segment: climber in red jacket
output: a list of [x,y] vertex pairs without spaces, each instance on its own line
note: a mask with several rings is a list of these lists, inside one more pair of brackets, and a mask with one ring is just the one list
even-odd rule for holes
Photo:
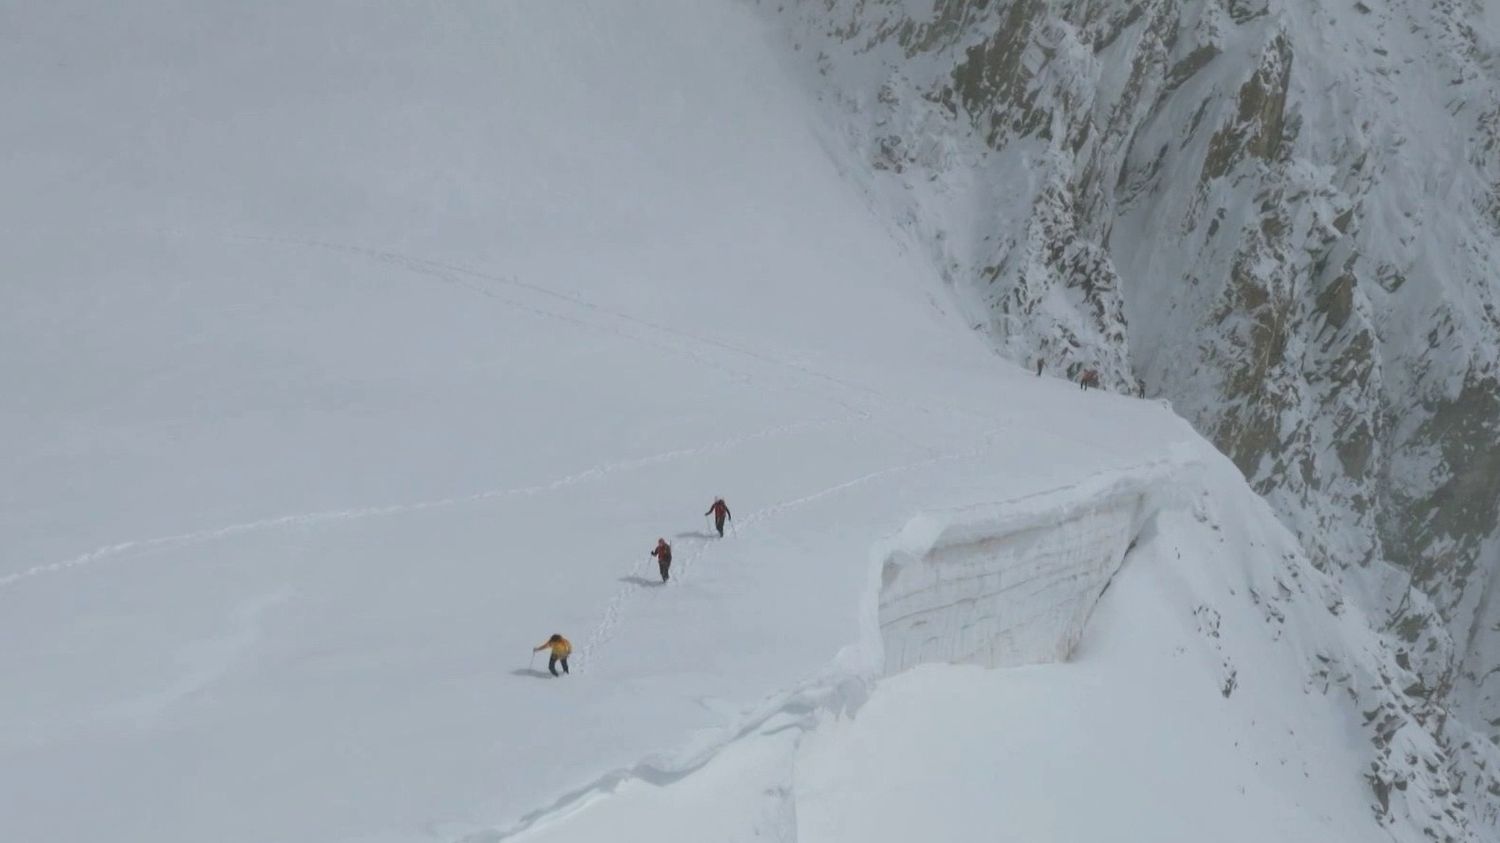
[[659,538],[657,546],[651,553],[652,556],[657,558],[661,577],[663,583],[667,582],[669,578],[669,569],[671,564],[672,552],[670,545],[666,542],[664,538]]
[[705,516],[712,514],[714,517],[714,524],[720,538],[724,536],[724,527],[726,519],[732,520],[732,516],[728,507],[722,497],[718,497],[714,501],[709,510],[705,512]]

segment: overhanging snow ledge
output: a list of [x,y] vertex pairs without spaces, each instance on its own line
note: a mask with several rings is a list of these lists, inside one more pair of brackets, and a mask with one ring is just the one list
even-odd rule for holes
[[864,638],[874,672],[892,675],[924,663],[961,663],[1003,667],[1067,660],[1077,645],[1095,605],[1144,527],[1162,508],[1178,504],[1185,472],[1195,461],[1171,457],[1125,470],[1096,475],[1076,484],[1012,501],[918,514],[892,539],[877,546],[872,554],[878,577],[868,598]]

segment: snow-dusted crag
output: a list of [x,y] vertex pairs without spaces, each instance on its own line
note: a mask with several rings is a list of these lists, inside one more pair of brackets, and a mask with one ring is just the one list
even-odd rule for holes
[[798,48],[813,59],[828,97],[847,113],[848,139],[869,166],[863,178],[903,224],[917,232],[1003,354],[1059,375],[1098,367],[1108,387],[1164,396],[1229,455],[1301,538],[1312,560],[1399,642],[1399,659],[1420,677],[1403,694],[1448,757],[1455,803],[1494,800],[1493,781],[1469,750],[1488,752],[1500,726],[1500,607],[1489,596],[1500,570],[1500,465],[1494,445],[1500,413],[1500,315],[1496,311],[1500,223],[1500,6],[1475,1],[1367,0],[1334,6],[1273,0],[1042,2],[1038,0],[809,0],[779,5]]

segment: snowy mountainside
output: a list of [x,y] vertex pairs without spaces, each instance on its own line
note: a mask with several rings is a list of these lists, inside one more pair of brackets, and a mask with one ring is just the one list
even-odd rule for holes
[[1422,680],[1415,688],[1462,781],[1488,777],[1463,746],[1496,739],[1500,617],[1490,596],[1500,571],[1500,470],[1493,447],[1500,424],[1500,315],[1495,308],[1500,257],[1500,14],[1492,2],[1363,2],[1343,6],[1282,2],[982,2],[978,0],[761,3],[778,11],[861,163],[851,166],[899,223],[922,238],[936,267],[969,302],[969,318],[1008,358],[1072,376],[1092,366],[1112,389],[1165,397],[1238,465],[1305,543],[1311,558],[1394,637]]
[[[449,841],[510,826],[612,771],[719,748],[761,710],[825,671],[861,633],[870,544],[918,511],[1009,499],[1155,459],[1196,435],[1162,408],[1020,373],[955,324],[952,304],[910,242],[894,236],[830,157],[817,112],[766,24],[740,3],[461,5],[145,2],[109,8],[74,2],[6,5],[0,104],[23,120],[8,134],[0,233],[9,262],[0,317],[0,433],[5,465],[0,536],[0,839],[22,841]],[[571,677],[553,680],[531,648],[558,631],[575,643]],[[735,513],[727,540],[711,538],[699,513],[720,494]],[[660,536],[677,547],[670,585],[661,585],[648,552]]]
[[[988,564],[1010,591],[995,604],[1001,617],[1027,617],[1032,632],[1053,627],[1058,635],[1002,636],[1011,670],[981,670],[988,655],[958,656],[975,626],[973,607],[961,600],[933,608],[925,628],[931,661],[913,657],[908,634],[892,650],[884,616],[889,601],[868,593],[865,632],[839,671],[818,678],[797,695],[765,710],[715,756],[672,759],[622,772],[533,816],[521,831],[474,836],[473,843],[513,839],[536,843],[596,839],[611,832],[671,841],[776,839],[803,841],[992,840],[1201,840],[1206,831],[1232,841],[1428,839],[1424,828],[1459,839],[1485,839],[1451,799],[1442,753],[1405,702],[1402,688],[1416,677],[1394,663],[1390,645],[1310,562],[1298,544],[1228,462],[1201,444],[1153,466],[1102,475],[1065,488],[952,512],[925,512],[871,553],[871,571],[883,596],[891,554],[925,559],[933,549],[987,547],[968,561]],[[1129,551],[1100,599],[1097,581],[1051,568],[1067,586],[1037,591],[1024,547],[1063,550],[1084,559],[1111,545],[1085,513],[1108,508],[1128,499],[1143,517],[1132,525]],[[936,581],[974,579],[969,569],[954,572],[951,552],[926,566]],[[1384,743],[1373,753],[1359,725],[1360,715],[1380,722]],[[1089,611],[1074,611],[1081,594]]]
[[[66,1],[0,5],[8,128],[0,234],[9,265],[0,317],[0,537],[0,840],[447,843],[529,837],[640,837],[655,822],[665,839],[822,838],[882,815],[860,804],[894,780],[964,793],[944,769],[1068,789],[1046,773],[1091,769],[1135,782],[1195,780],[1194,797],[1248,835],[1309,839],[1331,828],[1482,838],[1477,780],[1456,780],[1409,669],[1329,587],[1228,465],[1168,406],[1035,375],[996,357],[918,238],[881,215],[769,22],[748,4],[726,0],[480,4],[141,2],[115,7]],[[1139,798],[1134,816],[1147,840],[1172,839],[1202,820]],[[553,678],[532,648],[556,631],[574,642],[570,676]],[[961,837],[1043,833],[967,806]],[[965,726],[962,752],[908,707],[963,705],[929,724]],[[700,514],[718,494],[734,509],[728,537],[718,540]],[[677,550],[667,585],[647,553],[661,536]],[[869,740],[870,760],[850,778],[848,743]],[[1026,799],[1031,808],[1084,816],[1060,799]],[[1114,806],[1098,779],[1078,799]],[[992,704],[1027,707],[1035,716],[993,717]],[[933,660],[1026,666],[984,672]],[[1085,703],[1128,698],[1112,715]],[[950,573],[979,582],[954,594]]]

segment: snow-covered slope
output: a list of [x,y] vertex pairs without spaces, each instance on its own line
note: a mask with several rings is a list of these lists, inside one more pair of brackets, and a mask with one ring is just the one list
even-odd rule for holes
[[[1086,577],[1056,591],[1090,596],[1082,619],[1065,600],[1016,601],[1008,614],[1082,638],[1070,661],[1057,665],[1056,639],[999,635],[1014,670],[980,670],[932,647],[933,662],[910,658],[911,648],[885,649],[865,673],[826,678],[772,711],[706,764],[632,770],[537,815],[518,839],[534,843],[596,839],[624,830],[632,837],[670,841],[771,839],[800,841],[1013,840],[1233,841],[1423,839],[1422,828],[1436,825],[1475,840],[1487,835],[1454,810],[1441,753],[1404,702],[1403,685],[1414,681],[1359,610],[1350,607],[1227,461],[1200,446],[1152,468],[1112,473],[1062,489],[938,518],[928,514],[872,555],[876,563],[894,548],[925,548],[936,535],[987,536],[998,578],[1027,586],[1034,571],[1015,547],[1037,544],[1093,549],[1108,546],[1076,514],[1131,497],[1148,517],[1137,525],[1127,558],[1100,601]],[[957,648],[971,633],[970,608],[961,601],[931,611],[932,642]],[[1384,745],[1372,754],[1357,713],[1380,724]],[[874,633],[861,642],[877,653],[891,638]],[[943,578],[950,565],[932,560],[931,576]]]
[[[1290,537],[1252,499],[1232,471],[1172,478],[1188,505],[1160,511],[1115,578],[1071,663],[989,672],[957,667],[925,667],[882,683],[853,717],[827,716],[807,735],[792,762],[799,841],[1056,840],[1368,841],[1383,838],[1358,762],[1362,740],[1343,709],[1345,687],[1367,688],[1366,658],[1380,651],[1362,618],[1348,615],[1336,620],[1329,613],[1335,589],[1309,566]],[[1353,642],[1377,648],[1366,653],[1345,650]],[[913,758],[923,761],[922,774],[908,775]],[[1412,782],[1407,793],[1432,786],[1432,780]]]
[[[411,840],[500,826],[650,754],[716,743],[756,707],[822,670],[858,633],[870,542],[918,510],[997,499],[1133,464],[1192,434],[1157,406],[1079,393],[1058,381],[1034,385],[954,326],[922,262],[887,231],[826,155],[814,111],[751,10],[729,3],[405,6],[155,3],[108,9],[65,3],[7,9],[5,112],[13,115],[0,234],[9,262],[0,338],[6,476],[0,602],[0,820],[5,840]],[[578,645],[570,681],[545,678],[529,649],[554,631]],[[736,515],[731,539],[710,543],[700,514],[715,494],[726,495]],[[677,544],[676,578],[659,588],[647,552],[660,535]],[[1122,424],[1098,426],[1091,413],[1108,404]]]
[[[813,838],[880,791],[873,781],[801,790],[788,776],[834,782],[844,740],[900,740],[879,718],[905,707],[929,677],[953,705],[982,697],[1059,704],[1032,727],[1044,746],[1092,675],[1129,693],[1139,735],[1166,734],[1190,718],[1239,736],[1267,721],[1349,741],[1213,747],[1218,771],[1270,770],[1257,799],[1292,790],[1303,760],[1327,803],[1262,828],[1294,834],[1391,823],[1412,834],[1432,814],[1461,829],[1448,772],[1401,689],[1412,682],[1354,611],[1346,612],[1231,470],[1165,405],[1076,387],[1011,366],[970,330],[919,238],[885,221],[767,19],[731,0],[477,4],[142,2],[112,8],[67,1],[3,6],[6,135],[0,241],[9,260],[0,317],[0,537],[0,839],[24,841],[483,841],[518,835],[604,836],[569,824],[606,821],[614,836],[640,840],[665,804],[682,839],[730,839],[765,829]],[[530,649],[555,631],[574,641],[573,675],[553,680]],[[1027,665],[1067,656],[1081,640],[1078,663],[985,674],[924,664],[932,659]],[[1164,743],[1150,762],[1185,775],[1207,750]],[[735,510],[729,537],[713,538],[699,513],[720,494]],[[648,552],[660,535],[677,546],[671,584],[659,585]],[[1196,564],[1191,588],[1157,594],[1148,583]],[[1204,805],[1225,804],[1235,780],[1202,782]],[[1011,777],[1037,773],[1037,755],[1004,754]],[[1231,637],[1204,632],[1200,603],[1220,611]],[[1385,742],[1372,746],[1356,712],[1373,712]],[[1156,664],[1166,647],[1184,647],[1181,672]],[[948,573],[977,573],[980,586],[955,592]],[[1016,737],[999,717],[975,741]],[[1197,552],[1162,566],[1169,540]],[[1140,611],[1163,622],[1124,634]]]

